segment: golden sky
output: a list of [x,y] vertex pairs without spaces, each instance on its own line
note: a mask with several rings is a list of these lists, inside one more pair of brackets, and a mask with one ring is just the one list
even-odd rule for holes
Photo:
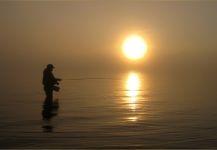
[[208,68],[206,66],[216,66],[215,58],[217,51],[217,2],[213,1],[177,1],[115,0],[106,1],[102,0],[75,0],[62,2],[58,1],[0,1],[0,37],[1,61],[0,66],[7,68],[16,68],[20,66],[26,67],[43,66],[48,63],[53,63],[62,67],[67,66],[79,71],[79,69],[101,69],[124,68],[132,65],[129,61],[124,59],[121,52],[121,45],[126,36],[136,33],[144,37],[148,44],[149,49],[145,58],[136,65],[142,68],[150,68],[154,69],[165,68],[188,67]]

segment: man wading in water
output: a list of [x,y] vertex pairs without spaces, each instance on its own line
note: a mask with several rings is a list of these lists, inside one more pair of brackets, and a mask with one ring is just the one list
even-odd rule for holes
[[62,80],[58,78],[55,78],[52,72],[54,68],[55,67],[51,64],[48,64],[46,68],[44,69],[43,74],[43,80],[44,90],[46,95],[46,99],[47,101],[51,101],[52,103],[53,99],[53,91],[59,91],[60,88],[57,86],[54,85],[59,85],[59,82],[57,82]]
[[44,132],[52,132],[53,130],[53,126],[50,120],[55,116],[58,114],[58,110],[59,106],[58,100],[54,101],[53,100],[53,91],[57,91],[58,92],[60,88],[57,86],[56,85],[60,84],[57,82],[62,80],[58,78],[55,78],[52,72],[54,68],[55,67],[51,64],[48,64],[46,68],[44,69],[43,74],[43,81],[44,89],[46,96],[45,100],[44,100],[42,112],[43,122],[42,128],[44,129]]

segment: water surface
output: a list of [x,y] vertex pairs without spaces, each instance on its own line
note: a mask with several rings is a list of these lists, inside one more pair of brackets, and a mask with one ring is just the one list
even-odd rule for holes
[[[9,90],[5,90],[1,97],[0,106],[0,117],[1,121],[0,136],[0,148],[217,148],[217,95],[215,90],[217,87],[215,78],[210,76],[178,76],[154,75],[138,72],[125,72],[127,73],[111,74],[80,75],[78,76],[74,75],[61,83],[61,91],[54,96],[59,101],[59,108],[55,110],[55,115],[48,121],[42,120],[42,116],[44,97],[41,85],[35,81],[31,81],[26,84],[22,84],[22,89],[20,84],[16,83],[17,88],[13,88],[14,86]],[[42,127],[46,125],[53,127],[48,130]]]

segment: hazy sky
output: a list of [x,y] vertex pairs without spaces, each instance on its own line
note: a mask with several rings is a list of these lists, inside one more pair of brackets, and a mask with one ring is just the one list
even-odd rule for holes
[[[1,52],[0,65],[4,70],[5,74],[11,70],[18,70],[22,71],[36,68],[41,70],[48,63],[52,63],[62,70],[68,70],[81,71],[87,69],[93,70],[116,69],[138,66],[141,68],[148,68],[153,70],[171,68],[183,68],[187,67],[204,69],[208,68],[213,69],[217,69],[217,63],[216,59],[217,49],[217,1],[201,0],[202,1],[184,0],[170,0],[166,1],[154,0],[87,0],[57,1],[38,1],[0,1],[0,48]],[[136,33],[140,34],[147,40],[149,48],[147,55],[143,61],[138,63],[133,63],[124,58],[121,52],[121,46],[122,42],[127,35]]]

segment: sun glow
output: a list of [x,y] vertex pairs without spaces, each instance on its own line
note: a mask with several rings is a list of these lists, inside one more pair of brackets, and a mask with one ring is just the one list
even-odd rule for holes
[[122,49],[123,47],[123,52],[127,58],[134,60],[135,60],[143,58],[147,51],[147,44],[144,39],[140,36],[136,35],[131,35],[133,36],[129,36],[124,42],[123,45]]

